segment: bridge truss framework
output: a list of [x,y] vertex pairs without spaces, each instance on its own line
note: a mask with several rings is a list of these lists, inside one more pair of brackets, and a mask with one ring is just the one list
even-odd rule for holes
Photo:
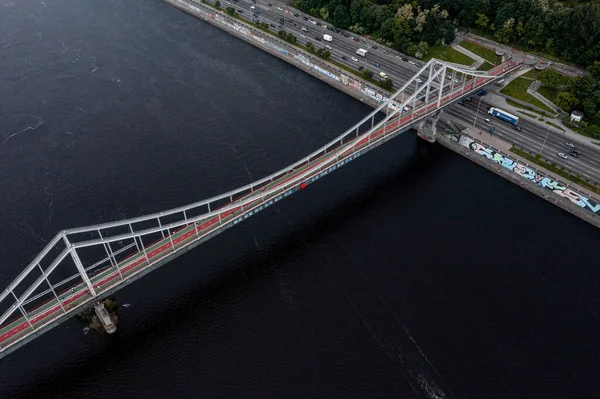
[[[439,113],[444,107],[475,92],[491,82],[518,68],[521,64],[510,60],[486,72],[463,69],[432,59],[411,79],[376,109],[342,134],[302,159],[264,178],[222,194],[184,206],[153,214],[112,222],[63,230],[57,234],[0,296],[0,358],[11,352],[74,315],[85,306],[120,289],[163,264],[335,170],[424,120]],[[424,74],[429,78],[423,83],[418,77]]]

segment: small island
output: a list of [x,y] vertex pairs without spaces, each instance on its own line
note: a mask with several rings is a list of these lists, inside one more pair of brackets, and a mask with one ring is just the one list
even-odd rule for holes
[[[106,332],[110,334],[114,333],[119,320],[117,312],[118,308],[116,300],[112,297],[108,297],[85,308],[78,314],[78,318],[87,324],[90,328],[100,332]],[[101,322],[99,315],[103,316],[103,320]]]

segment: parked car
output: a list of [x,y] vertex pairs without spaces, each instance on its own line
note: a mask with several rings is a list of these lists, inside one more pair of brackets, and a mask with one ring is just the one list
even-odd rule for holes
[[400,58],[403,60],[401,61],[408,62],[408,59],[404,57]]
[[375,44],[374,46],[373,44],[372,49],[377,49],[378,48]]
[[277,7],[278,10],[283,11],[283,8],[281,7]]
[[356,42],[359,42],[359,39],[357,38],[352,39]]
[[382,53],[389,54],[390,54],[390,52],[386,50],[381,50],[384,52]]
[[558,153],[557,155],[561,158],[566,160],[567,159],[569,158],[563,153]]
[[267,4],[268,7],[272,7],[272,4],[270,3]]
[[305,16],[303,16],[302,19],[306,21],[308,21],[308,18]]
[[414,60],[409,60],[408,63],[412,65],[415,65],[416,64]]
[[397,55],[394,57],[401,60],[402,58],[398,55]]
[[572,143],[568,142],[566,142],[565,145],[571,148],[575,148],[575,147]]

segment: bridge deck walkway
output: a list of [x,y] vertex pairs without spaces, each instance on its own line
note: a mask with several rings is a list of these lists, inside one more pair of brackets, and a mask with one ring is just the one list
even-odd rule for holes
[[[223,225],[232,221],[238,211],[247,212],[281,195],[286,189],[285,184],[291,180],[301,177],[305,180],[309,179],[340,160],[374,144],[384,137],[412,125],[415,120],[429,114],[438,109],[435,98],[428,103],[402,114],[400,118],[396,117],[377,130],[364,132],[356,137],[303,165],[274,181],[263,186],[261,190],[249,193],[233,202],[242,204],[230,210],[185,226],[172,234],[145,247],[148,259],[143,251],[137,252],[120,261],[117,266],[112,264],[89,277],[98,296],[116,286],[122,281],[131,277],[165,257],[181,249],[216,230]],[[30,323],[37,329],[68,313],[78,310],[81,305],[94,299],[86,285],[82,282],[59,294],[60,304],[55,297],[27,312]],[[10,346],[34,331],[25,317],[21,315],[0,327],[0,349]],[[482,86],[486,78],[474,78],[444,94],[439,108]],[[489,71],[490,75],[500,74],[504,64]],[[263,189],[266,194],[260,195]],[[517,66],[509,64],[513,68]]]

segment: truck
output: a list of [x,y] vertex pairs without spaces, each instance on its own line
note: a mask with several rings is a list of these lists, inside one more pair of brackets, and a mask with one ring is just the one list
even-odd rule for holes
[[361,56],[366,58],[368,52],[367,51],[367,50],[360,48],[356,51],[356,55],[357,54]]
[[519,117],[502,110],[494,107],[493,107],[488,110],[488,114],[490,114],[498,118],[511,124],[516,126],[519,120]]
[[324,33],[323,38],[325,41],[332,42],[332,36],[327,34],[325,34]]

